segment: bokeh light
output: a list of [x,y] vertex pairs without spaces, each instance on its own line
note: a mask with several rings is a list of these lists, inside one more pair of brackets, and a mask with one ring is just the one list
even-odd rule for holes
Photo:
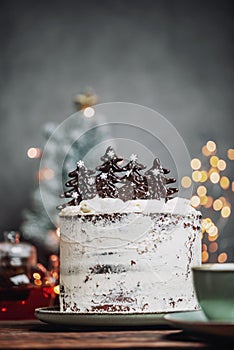
[[207,203],[205,204],[205,208],[211,208],[213,203],[213,198],[211,196],[207,196]]
[[38,179],[42,181],[45,180],[49,180],[53,178],[54,176],[54,171],[52,169],[48,168],[43,168],[39,170],[38,175]]
[[234,149],[228,149],[227,153],[227,157],[231,160],[234,160]]
[[200,204],[200,198],[197,196],[192,196],[190,200],[190,202],[191,206],[196,207],[198,207]]
[[211,242],[209,245],[209,252],[214,253],[218,250],[218,246],[217,242]]
[[200,204],[204,206],[205,206],[208,201],[208,197],[206,196],[200,196]]
[[207,230],[208,234],[210,235],[208,236],[216,236],[218,233],[218,229],[214,224],[210,226]]
[[223,252],[224,253],[220,253],[218,257],[218,262],[221,263],[225,263],[227,260],[227,253]]
[[230,179],[229,181],[228,177],[224,176],[222,177],[221,177],[220,181],[220,185],[224,190],[225,188],[225,190],[229,188],[230,184]]
[[34,159],[36,158],[40,158],[41,154],[41,150],[40,148],[36,148],[32,147],[28,149],[27,154],[28,158]]
[[182,187],[187,188],[189,188],[191,186],[192,182],[190,177],[188,176],[184,176],[181,181],[181,183]]
[[202,151],[203,155],[207,157],[210,156],[211,152],[208,150],[206,145],[205,144],[202,148]]
[[215,235],[208,235],[208,240],[211,242],[216,241],[218,237],[218,233]]
[[221,159],[220,158],[217,164],[217,168],[221,171],[224,171],[225,170],[227,165],[225,161]]
[[216,156],[212,156],[210,159],[210,165],[213,167],[217,167],[219,160],[220,159]]
[[94,116],[95,112],[94,108],[90,107],[88,107],[84,109],[83,112],[85,117],[90,118]]
[[194,182],[199,182],[201,180],[202,176],[201,172],[197,170],[192,173],[192,178]]
[[55,294],[60,294],[60,287],[61,286],[57,285],[53,288]]
[[220,179],[220,177],[219,173],[215,172],[212,172],[210,175],[210,181],[214,184],[218,183]]
[[220,199],[216,199],[213,203],[213,208],[216,212],[217,211],[221,210],[223,206],[223,203]]
[[204,263],[208,261],[209,257],[209,255],[207,251],[203,251],[202,254],[202,262]]
[[200,169],[201,165],[201,161],[197,158],[193,158],[195,159],[192,159],[190,165],[191,163],[191,168],[194,170],[196,170]]
[[205,196],[207,193],[207,188],[204,186],[199,186],[197,189],[197,194],[200,196]]
[[209,152],[215,152],[216,150],[216,143],[213,141],[208,141],[206,145],[207,148]]
[[224,218],[228,218],[230,216],[231,212],[231,210],[229,206],[224,206],[221,211],[221,216]]
[[200,182],[205,183],[203,182],[207,181],[208,177],[208,173],[204,170],[203,171],[202,169],[201,174]]

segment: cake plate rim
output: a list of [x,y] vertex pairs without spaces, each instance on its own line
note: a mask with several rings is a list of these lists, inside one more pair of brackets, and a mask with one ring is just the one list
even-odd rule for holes
[[58,306],[53,306],[51,307],[43,307],[35,309],[35,317],[41,321],[50,324],[68,326],[84,326],[82,327],[89,326],[113,327],[124,326],[141,326],[168,325],[168,321],[163,317],[170,312],[150,313],[112,313],[114,312],[84,313],[61,312]]

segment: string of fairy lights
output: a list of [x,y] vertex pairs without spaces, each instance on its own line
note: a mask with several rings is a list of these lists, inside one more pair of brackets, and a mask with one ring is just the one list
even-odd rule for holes
[[218,155],[217,146],[214,141],[209,140],[201,149],[201,159],[195,158],[191,159],[192,176],[184,176],[181,180],[182,187],[187,188],[194,186],[194,193],[191,198],[191,205],[202,212],[203,216],[202,223],[202,237],[203,241],[202,248],[202,262],[216,262],[223,263],[227,261],[228,257],[227,252],[219,252],[219,248],[218,241],[221,233],[231,214],[232,208],[232,203],[234,188],[234,181],[229,178],[225,173],[228,168],[229,162],[234,160],[234,149],[228,149],[225,156],[227,159],[222,158]]

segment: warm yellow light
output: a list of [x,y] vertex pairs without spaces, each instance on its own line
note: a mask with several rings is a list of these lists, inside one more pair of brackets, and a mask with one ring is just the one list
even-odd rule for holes
[[33,273],[33,278],[38,280],[42,278],[41,277],[39,273]]
[[220,175],[216,172],[212,172],[210,176],[210,181],[215,184],[219,182],[220,178]]
[[221,176],[220,182],[220,186],[224,189],[228,189],[228,188],[230,184],[230,179],[229,181],[228,177],[224,176],[222,178]]
[[49,180],[53,178],[54,176],[54,171],[52,169],[48,168],[42,168],[44,169],[40,169],[38,173],[38,176],[39,180]]
[[88,107],[84,109],[83,112],[85,117],[90,118],[94,116],[95,112],[95,111],[92,107]]
[[209,152],[214,152],[216,149],[216,145],[214,141],[208,141],[206,145],[207,148]]
[[41,155],[41,150],[38,148],[29,148],[27,152],[27,156],[30,158],[39,158]]
[[224,251],[223,253],[220,253],[218,257],[218,261],[219,263],[223,263],[227,261],[227,255]]
[[204,206],[205,206],[208,201],[208,197],[206,196],[200,196],[200,204]]
[[200,169],[201,165],[201,161],[199,159],[195,158],[193,160],[192,158],[190,165],[191,163],[191,167],[193,170],[197,170]]
[[224,206],[221,211],[221,216],[224,218],[228,218],[230,216],[231,212],[231,208],[227,206]]
[[202,176],[201,172],[196,170],[196,172],[195,170],[192,174],[192,178],[195,182],[199,182],[200,181]]
[[35,279],[34,282],[34,284],[38,286],[42,285],[42,281],[39,279]]
[[216,172],[214,173],[219,173],[219,170],[215,169],[217,168],[211,167],[209,170],[208,174],[209,176],[213,173]]
[[217,164],[217,167],[220,171],[224,171],[226,168],[226,162],[224,160],[220,159]]
[[208,235],[208,240],[211,242],[216,241],[218,237],[218,233],[215,235]]
[[200,182],[205,183],[203,182],[207,181],[208,177],[208,175],[206,171],[204,169],[203,171],[202,169],[201,174]]
[[207,203],[205,204],[205,208],[210,208],[212,206],[213,202],[213,198],[210,196],[208,196],[207,199]]
[[181,179],[181,183],[182,187],[187,188],[189,188],[191,186],[192,182],[189,176],[185,176]]
[[217,156],[212,156],[210,159],[210,163],[212,167],[217,167],[217,166],[219,159]]
[[209,257],[209,255],[207,251],[203,251],[202,254],[202,262],[204,263],[208,261]]
[[60,292],[60,286],[58,285],[53,288],[53,289],[55,293],[55,294],[59,294]]
[[217,211],[221,210],[223,206],[223,203],[220,199],[216,199],[213,203],[213,208],[216,212]]
[[234,181],[232,181],[232,190],[234,193]]
[[211,243],[210,243],[209,247],[209,251],[212,253],[216,252],[218,248],[218,246],[217,242],[213,242]]
[[206,219],[202,219],[202,227],[206,230],[208,230],[213,224],[210,218],[204,218]]
[[199,186],[197,189],[197,194],[200,196],[205,196],[207,192],[207,188],[204,186]]
[[207,251],[207,246],[204,242],[202,245],[202,251]]
[[234,160],[234,149],[228,149],[227,153],[227,157],[231,160]]
[[198,207],[200,204],[200,198],[197,196],[192,196],[192,198],[190,200],[191,206],[196,207]]
[[216,236],[218,233],[218,228],[213,224],[207,231],[210,237],[211,236]]
[[226,204],[226,202],[227,202],[225,197],[222,196],[218,198],[223,202],[221,203]]
[[211,153],[207,148],[207,147],[205,144],[202,148],[202,151],[203,155],[208,157]]
[[57,228],[56,230],[56,234],[59,238],[60,236],[60,228]]

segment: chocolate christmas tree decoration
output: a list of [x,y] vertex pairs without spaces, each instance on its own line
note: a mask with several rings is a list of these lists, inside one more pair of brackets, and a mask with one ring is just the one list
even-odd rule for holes
[[166,184],[167,185],[176,181],[174,178],[169,178],[165,176],[167,174],[171,171],[162,167],[158,158],[156,158],[153,163],[153,166],[144,174],[147,176],[148,186],[148,198],[151,199],[158,199],[165,198],[166,201],[171,198],[171,197],[174,193],[178,191],[177,188],[170,188],[172,187],[167,188]]
[[56,208],[61,209],[68,206],[78,205],[83,200],[91,199],[97,195],[102,198],[119,198],[125,201],[139,199],[165,199],[165,201],[172,198],[173,194],[178,192],[177,188],[166,186],[175,182],[175,179],[165,176],[171,171],[162,167],[158,158],[155,159],[151,168],[143,174],[140,172],[147,167],[137,162],[137,154],[132,154],[128,163],[122,167],[119,164],[123,159],[117,156],[113,148],[110,145],[101,159],[103,163],[95,169],[99,172],[95,177],[95,171],[87,169],[82,160],[78,161],[76,169],[69,173],[68,175],[71,179],[66,182],[65,186],[71,188],[61,195],[62,198],[71,198],[71,200],[66,204],[61,205]]
[[114,185],[121,182],[121,180],[115,173],[120,172],[123,170],[116,164],[124,159],[118,157],[117,156],[114,150],[111,146],[109,146],[106,151],[104,155],[100,158],[104,163],[96,168],[96,170],[101,172],[96,176],[96,187],[99,197],[106,198],[106,197],[113,198],[118,198],[119,196],[119,189]]
[[[114,151],[113,147],[109,146],[106,150],[105,154],[99,159],[104,162],[113,161],[114,164],[116,164],[124,159],[122,158],[117,156],[115,150]],[[119,166],[118,169],[120,169]]]
[[123,180],[124,185],[119,189],[120,198],[125,201],[135,199],[143,199],[147,198],[148,190],[147,180],[146,176],[142,175],[139,171],[144,169],[147,168],[143,165],[137,162],[137,156],[134,154],[132,154],[129,163],[122,168],[123,169],[121,170],[126,172],[124,177]]
[[89,199],[93,198],[96,194],[95,177],[91,176],[96,172],[91,170],[90,170],[85,166],[83,161],[80,160],[77,164],[77,168],[67,175],[72,179],[65,183],[65,187],[71,187],[71,189],[63,193],[60,197],[63,198],[72,198],[70,202],[59,206],[56,208],[61,209],[67,206],[73,206],[78,205],[84,199]]

